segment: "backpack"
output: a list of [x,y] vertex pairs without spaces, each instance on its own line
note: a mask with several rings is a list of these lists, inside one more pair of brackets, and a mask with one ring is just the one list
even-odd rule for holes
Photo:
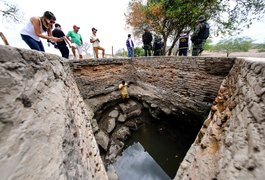
[[205,23],[204,21],[203,26],[201,33],[199,35],[200,40],[201,39],[205,39],[206,40],[209,36],[210,31],[209,33],[209,31],[210,27],[208,23],[206,21]]

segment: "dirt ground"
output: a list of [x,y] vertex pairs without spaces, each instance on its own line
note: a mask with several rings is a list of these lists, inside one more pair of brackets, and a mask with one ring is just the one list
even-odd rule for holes
[[[228,56],[231,57],[252,57],[265,58],[265,52],[257,52],[259,51],[255,49],[251,49],[251,50],[248,51],[250,52],[233,52]],[[217,57],[226,57],[226,53],[218,52],[213,52],[203,51],[202,55],[200,56]]]

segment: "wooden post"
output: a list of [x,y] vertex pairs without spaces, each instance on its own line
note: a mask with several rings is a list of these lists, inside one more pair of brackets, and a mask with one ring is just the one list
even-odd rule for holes
[[0,35],[5,45],[9,45],[9,44],[6,38],[2,32],[0,32]]

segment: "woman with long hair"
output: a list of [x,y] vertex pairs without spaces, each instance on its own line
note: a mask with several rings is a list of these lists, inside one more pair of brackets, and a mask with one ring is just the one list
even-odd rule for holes
[[[47,12],[44,12],[43,16],[39,17],[31,17],[30,20],[22,30],[21,32],[21,36],[22,38],[30,48],[39,51],[45,51],[42,43],[40,38],[46,39],[49,41],[58,42],[63,40],[61,38],[53,37],[52,34],[52,29],[54,22],[55,24],[56,19],[55,15],[51,12],[49,11],[45,11]],[[46,34],[43,33],[47,32],[46,33]]]

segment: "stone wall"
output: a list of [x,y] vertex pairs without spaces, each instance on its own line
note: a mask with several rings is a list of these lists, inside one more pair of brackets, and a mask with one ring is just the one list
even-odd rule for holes
[[123,59],[104,60],[94,61],[84,61],[72,62],[76,81],[83,97],[86,103],[95,111],[101,108],[103,103],[119,99],[118,86],[123,79],[128,82],[130,86],[129,90],[130,96],[146,102],[151,106],[160,108],[160,110],[167,114],[174,113],[178,114],[179,112],[192,113],[202,116],[206,116],[223,79],[227,75],[234,63],[234,58],[186,57],[142,57],[131,60],[127,58]]
[[63,59],[55,55],[26,50],[0,46],[0,134],[0,174],[2,180],[16,179],[107,179],[106,174],[92,130],[90,122],[94,113],[90,109],[87,110],[76,84],[69,66]]
[[[99,110],[105,103],[119,99],[118,85],[123,79],[130,83],[129,89],[131,97],[144,101],[152,108],[160,108],[164,113],[194,112],[200,115],[211,111],[202,128],[180,167],[175,179],[264,179],[265,151],[264,131],[265,119],[265,79],[265,59],[243,59],[196,57],[162,57],[126,59],[107,59],[99,61],[81,61],[71,62],[72,70],[66,60],[54,55],[28,50],[0,46],[0,169],[1,179],[107,179],[107,177],[91,127],[91,121],[95,111]],[[74,76],[71,72],[74,68]]]
[[265,59],[246,58],[248,59],[237,59],[235,64],[229,74],[222,83],[218,95],[215,99],[215,104],[211,107],[211,111],[198,135],[196,140],[189,150],[178,171],[175,179],[199,180],[226,179],[234,180],[239,179],[256,179],[260,180],[265,178],[265,77]]

